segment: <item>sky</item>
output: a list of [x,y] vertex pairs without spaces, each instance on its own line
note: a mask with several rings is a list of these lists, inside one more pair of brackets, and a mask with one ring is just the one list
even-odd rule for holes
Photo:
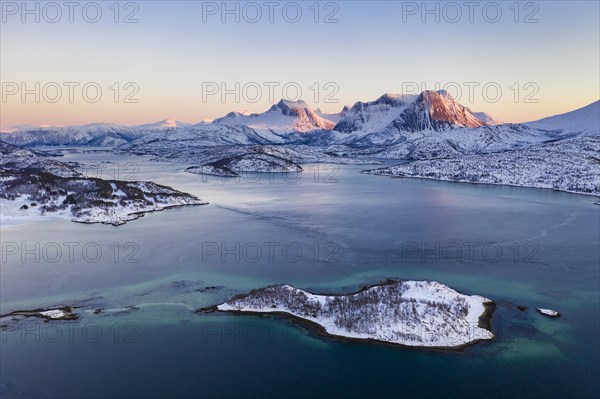
[[116,2],[112,1],[74,2],[72,8],[60,2],[2,2],[0,32],[1,128],[17,125],[69,125],[102,122],[137,125],[169,118],[190,122],[217,118],[231,111],[263,112],[281,98],[301,99],[325,112],[335,112],[358,101],[371,101],[385,93],[410,93],[444,88],[463,104],[475,111],[485,111],[506,122],[528,121],[576,109],[600,99],[600,10],[598,1],[488,2],[411,2],[391,1],[285,2],[275,1],[239,2],[159,1]]

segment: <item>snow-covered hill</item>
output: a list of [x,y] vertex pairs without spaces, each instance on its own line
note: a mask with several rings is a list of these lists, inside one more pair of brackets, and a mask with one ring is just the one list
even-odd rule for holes
[[173,119],[166,119],[161,121],[154,123],[135,126],[135,130],[151,131],[167,129],[172,128],[180,128],[193,125],[191,123],[187,123],[183,122]]
[[553,131],[557,134],[565,135],[570,134],[595,135],[600,134],[600,100],[588,105],[588,106],[565,113],[541,119],[536,121],[525,123],[525,125],[530,127],[549,131]]
[[375,156],[379,158],[425,159],[455,157],[463,155],[503,151],[526,147],[548,141],[552,141],[562,138],[554,132],[544,131],[519,124],[505,124],[494,126],[486,126],[478,128],[458,128],[437,132],[431,131],[407,133],[403,132],[396,132],[373,134],[349,144],[351,154],[358,156]]
[[29,169],[49,173],[62,177],[75,177],[80,175],[73,165],[58,161],[50,157],[47,153],[39,151],[35,151],[19,147],[0,141],[0,170],[5,169],[19,169],[17,170]]
[[580,137],[544,143],[517,150],[433,159],[419,160],[386,168],[370,170],[363,173],[403,177],[411,177],[474,183],[501,184],[551,189],[600,196],[600,136]]
[[99,123],[80,126],[73,126],[57,127],[53,126],[45,127],[32,127],[28,126],[20,128],[10,133],[2,134],[0,137],[3,141],[20,146],[40,146],[44,145],[49,146],[72,145],[117,145],[125,143],[141,137],[141,133],[134,128],[130,127],[111,124]]
[[0,139],[11,144],[22,146],[61,146],[65,145],[76,146],[102,146],[109,147],[121,145],[151,134],[167,132],[189,126],[191,125],[171,119],[167,119],[156,123],[133,126],[128,126],[104,123],[97,123],[78,126],[36,126],[26,125],[9,128],[7,132],[0,134]]

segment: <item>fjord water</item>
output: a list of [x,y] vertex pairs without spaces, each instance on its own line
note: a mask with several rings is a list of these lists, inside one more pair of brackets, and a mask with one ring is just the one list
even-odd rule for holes
[[[79,250],[52,263],[49,256],[8,256],[0,269],[1,312],[60,304],[116,309],[134,305],[136,309],[122,312],[84,313],[78,322],[32,323],[24,330],[3,330],[0,371],[2,397],[399,397],[597,397],[600,389],[600,345],[598,340],[600,317],[600,207],[597,198],[537,189],[386,178],[359,174],[370,166],[307,165],[302,176],[248,175],[239,180],[193,175],[182,171],[188,165],[151,162],[144,158],[127,158],[106,153],[68,154],[64,160],[134,162],[139,168],[133,177],[155,181],[199,196],[211,205],[173,209],[151,214],[123,226],[83,225],[56,219],[2,229],[2,243],[35,244],[59,243],[99,244],[103,255],[92,261]],[[496,342],[475,345],[461,352],[424,351],[369,344],[342,342],[317,336],[283,319],[193,313],[193,309],[218,303],[235,294],[274,283],[286,283],[321,292],[343,292],[388,278],[437,280],[465,293],[483,295],[499,304],[493,320]],[[535,311],[536,306],[560,310],[562,318],[548,319]],[[528,306],[528,311],[517,310],[516,305]],[[117,243],[120,252],[109,249]]]

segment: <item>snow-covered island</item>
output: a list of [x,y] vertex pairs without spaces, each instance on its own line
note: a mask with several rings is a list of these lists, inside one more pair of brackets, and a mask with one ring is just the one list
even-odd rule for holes
[[365,287],[357,292],[346,294],[315,294],[287,285],[276,285],[254,290],[247,294],[239,295],[212,309],[225,312],[259,314],[278,314],[308,323],[324,335],[350,340],[373,341],[412,347],[443,348],[459,349],[470,344],[495,338],[491,330],[491,318],[496,305],[491,300],[477,295],[464,295],[443,284],[432,281],[403,281],[389,280],[382,283]]
[[542,308],[537,308],[537,311],[544,315],[551,317],[559,317],[560,315],[560,313],[554,310]]
[[270,153],[264,149],[259,147],[251,147],[247,152],[240,151],[231,153],[223,158],[201,166],[193,166],[186,169],[187,173],[210,175],[225,177],[238,177],[240,172],[286,173],[293,172],[301,172],[302,168],[294,162],[276,154]]
[[53,215],[70,219],[75,222],[112,224],[116,226],[138,218],[149,212],[159,211],[169,208],[192,205],[203,205],[208,204],[192,195],[178,191],[172,188],[151,182],[107,180],[84,177],[69,164],[50,159],[42,153],[21,148],[0,142],[0,197],[2,221],[3,225],[11,224],[12,221],[35,220],[48,215]]

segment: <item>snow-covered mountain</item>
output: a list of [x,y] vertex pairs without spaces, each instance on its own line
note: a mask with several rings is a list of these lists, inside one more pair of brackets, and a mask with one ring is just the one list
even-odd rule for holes
[[249,127],[253,129],[271,131],[279,134],[294,133],[294,132],[303,133],[327,130],[331,130],[336,126],[334,122],[319,115],[304,101],[291,101],[282,99],[265,112],[258,114],[254,113],[252,114],[236,112],[231,112],[225,116],[214,120],[213,123],[223,125],[241,125]]
[[41,127],[35,127],[27,126],[18,128],[10,133],[3,133],[0,138],[9,143],[21,146],[49,146],[72,145],[109,146],[116,146],[133,140],[141,137],[143,133],[132,127],[101,123],[78,126],[71,126],[59,127],[55,126]]
[[155,123],[136,126],[124,126],[109,124],[96,124],[62,127],[43,127],[21,126],[11,133],[0,135],[0,139],[19,146],[58,146],[62,145],[91,146],[120,146],[122,150],[166,146],[170,148],[234,145],[304,145],[325,148],[333,146],[350,146],[339,153],[390,158],[424,159],[513,149],[574,136],[600,134],[600,101],[575,111],[523,124],[502,124],[492,116],[483,112],[474,112],[460,104],[445,91],[426,91],[418,95],[403,95],[385,94],[372,102],[357,102],[351,108],[345,107],[340,113],[327,114],[314,110],[303,101],[280,101],[265,112],[257,114],[232,112],[221,118],[192,125],[169,119]]
[[411,131],[409,132],[430,130],[439,131],[459,127],[474,128],[488,125],[485,121],[481,120],[468,108],[455,101],[455,99],[445,91],[441,90],[439,91],[424,91],[412,101],[392,123],[390,127],[403,131]]
[[335,131],[346,133],[360,132],[364,134],[375,133],[385,131],[388,126],[399,116],[417,96],[411,95],[385,94],[375,100],[370,102],[357,102],[350,108],[342,112],[342,116],[335,127]]
[[459,103],[447,91],[425,91],[418,95],[404,95],[386,94],[371,102],[359,102],[345,112],[335,128],[332,138],[337,143],[343,143],[359,145],[389,145],[407,140],[411,133],[422,132],[438,132],[461,128],[475,128],[496,125],[499,121],[492,116],[483,112],[474,112]]

